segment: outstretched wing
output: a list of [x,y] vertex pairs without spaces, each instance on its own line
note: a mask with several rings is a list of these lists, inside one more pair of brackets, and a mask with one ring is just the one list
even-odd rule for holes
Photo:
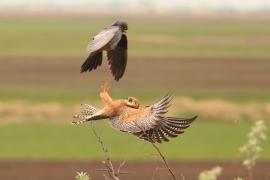
[[96,69],[98,66],[102,64],[102,51],[105,46],[113,39],[119,30],[119,27],[115,26],[113,26],[103,30],[93,38],[93,39],[87,46],[87,52],[88,56],[84,63],[82,64],[81,68],[81,72],[91,71],[92,69]]
[[89,55],[97,51],[100,51],[104,47],[112,40],[119,30],[120,30],[118,26],[112,26],[107,28],[106,28],[103,30],[93,38],[93,39],[87,46],[86,50]]
[[118,81],[123,75],[125,71],[127,62],[127,51],[128,45],[127,36],[124,34],[122,34],[122,36],[119,42],[115,48],[109,51],[108,51],[107,55],[109,63],[111,66],[110,68],[112,73],[115,78],[116,81]]
[[147,107],[143,109],[138,109],[138,110],[130,108],[124,111],[122,115],[116,118],[111,120],[113,127],[122,131],[131,133],[141,138],[151,142],[157,142],[161,143],[163,141],[169,141],[168,137],[176,137],[183,132],[184,129],[188,127],[192,121],[196,119],[196,116],[192,118],[188,119],[168,117],[163,116],[168,112],[167,110],[170,105],[171,97],[168,95],[164,97],[158,102],[151,106]]
[[191,118],[182,118],[166,117],[157,125],[155,127],[145,131],[138,132],[132,133],[142,139],[146,140],[150,142],[155,143],[156,142],[161,143],[164,141],[168,142],[169,140],[169,138],[173,138],[178,136],[180,134],[184,133],[184,129],[188,128],[193,121],[198,117],[196,116],[195,116]]

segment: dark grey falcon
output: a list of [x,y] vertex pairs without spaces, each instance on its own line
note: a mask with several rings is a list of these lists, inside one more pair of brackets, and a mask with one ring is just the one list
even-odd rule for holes
[[115,23],[98,33],[88,45],[87,48],[87,52],[88,56],[84,63],[82,64],[81,68],[81,72],[85,72],[89,71],[89,72],[96,68],[102,64],[102,56],[103,50],[107,51],[107,57],[110,68],[115,80],[118,81],[124,74],[127,62],[127,43],[128,45],[126,33],[128,29],[128,24],[123,21],[116,21]]

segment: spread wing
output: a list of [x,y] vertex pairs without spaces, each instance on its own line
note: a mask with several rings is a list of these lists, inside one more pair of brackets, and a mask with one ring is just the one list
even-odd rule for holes
[[119,30],[119,27],[115,26],[113,26],[103,30],[93,38],[93,39],[87,46],[87,52],[88,56],[84,63],[82,64],[81,68],[81,72],[91,71],[92,69],[96,69],[98,66],[102,64],[102,51],[105,46],[111,41]]
[[178,136],[180,134],[184,133],[184,129],[188,128],[193,121],[198,117],[196,116],[195,116],[191,118],[182,118],[166,117],[157,125],[155,127],[145,131],[138,132],[132,133],[142,139],[146,140],[150,142],[155,143],[156,142],[161,143],[164,141],[168,142],[169,140],[169,138],[173,138]]
[[128,45],[127,36],[124,34],[122,34],[122,36],[119,42],[115,48],[109,51],[107,55],[109,63],[111,66],[110,68],[112,73],[115,78],[116,81],[118,81],[123,75],[125,71],[127,62],[127,49]]
[[120,116],[115,119],[112,119],[112,126],[122,131],[131,133],[143,139],[154,143],[155,142],[161,143],[163,141],[169,141],[169,137],[176,137],[180,134],[184,132],[183,130],[189,126],[196,118],[196,116],[192,118],[188,119],[181,118],[165,117],[164,115],[168,112],[167,110],[170,105],[171,97],[168,95],[164,97],[158,102],[151,106],[147,107],[143,109],[136,110],[132,110],[132,108],[128,109]]
[[87,46],[86,50],[89,55],[97,51],[99,51],[110,42],[119,30],[120,30],[118,26],[113,26],[106,28],[103,30],[93,38],[93,39]]

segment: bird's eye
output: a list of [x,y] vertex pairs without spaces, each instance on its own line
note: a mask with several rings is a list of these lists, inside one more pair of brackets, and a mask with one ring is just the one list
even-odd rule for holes
[[132,102],[132,98],[128,98],[128,101],[131,102]]

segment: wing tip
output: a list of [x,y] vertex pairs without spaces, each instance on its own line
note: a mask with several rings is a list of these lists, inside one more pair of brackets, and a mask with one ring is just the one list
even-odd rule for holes
[[121,78],[121,77],[114,76],[114,80],[118,82]]
[[102,65],[102,51],[95,53],[89,55],[82,65],[81,64],[81,69],[80,71],[81,73],[89,71],[89,72],[96,69],[97,67]]
[[198,115],[194,115],[193,117],[189,119],[191,122],[192,122],[198,118]]
[[85,69],[82,67],[81,66],[80,73],[83,73],[87,71],[87,69]]

